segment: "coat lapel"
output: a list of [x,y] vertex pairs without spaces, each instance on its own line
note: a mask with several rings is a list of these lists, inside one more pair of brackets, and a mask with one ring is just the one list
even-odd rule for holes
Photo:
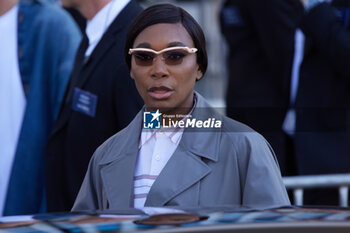
[[60,111],[55,125],[51,133],[51,135],[53,135],[64,126],[68,119],[70,115],[71,109],[70,107],[72,102],[72,98],[74,90],[74,88],[78,82],[80,73],[82,69],[83,65],[83,59],[85,51],[88,46],[88,40],[86,35],[84,34],[81,42],[77,51],[74,63],[74,68],[72,71],[68,85],[65,91],[64,97],[62,101],[62,103],[60,107]]
[[65,102],[61,106],[59,117],[56,125],[51,134],[53,135],[61,129],[65,125],[68,120],[70,116],[71,111],[71,107],[73,100],[74,88],[78,87],[81,88],[88,81],[91,76],[90,75],[103,57],[113,45],[118,40],[113,36],[120,28],[117,24],[117,27],[114,26],[118,18],[118,16],[109,29],[102,38],[94,50],[87,62],[86,61],[84,65],[84,56],[87,46],[88,48],[86,35],[85,34],[76,55],[74,67],[71,76],[68,87],[67,87],[64,99]]
[[127,128],[120,132],[119,136],[125,140],[118,140],[119,143],[114,143],[112,147],[100,162],[99,164],[101,168],[101,177],[106,194],[109,204],[109,208],[112,209],[129,208],[133,206],[133,184],[134,174],[138,153],[139,136],[141,131],[142,115],[143,110],[141,110]]
[[[219,138],[221,130],[199,129],[186,129],[184,132],[178,147],[154,183],[148,195],[145,206],[162,206],[197,183],[211,172],[211,168],[206,163],[203,159],[205,159],[216,162],[218,159]],[[196,93],[197,97],[197,105],[192,115],[194,118],[202,120],[215,117],[221,120],[221,117],[204,101],[203,97]],[[199,190],[197,195],[199,197]]]
[[[178,147],[154,183],[148,195],[145,206],[162,206],[194,185],[211,173],[211,168],[206,164],[206,160],[214,162],[218,161],[218,155],[221,130],[200,129],[185,130]],[[119,137],[124,140],[118,140],[119,144],[114,143],[108,155],[103,158],[100,163],[102,180],[109,203],[111,209],[125,208],[133,206],[133,182],[134,174],[138,153],[139,138],[141,130],[143,113],[144,109],[142,109],[128,127],[119,133]],[[221,120],[221,116],[214,111],[204,100],[198,93],[198,98],[197,105],[192,115],[197,119],[215,118]]]
[[113,209],[128,208],[132,207],[133,199],[133,187],[134,168],[136,163],[137,157],[137,151],[122,155],[117,156],[121,158],[119,160],[115,160],[109,164],[107,164],[101,168],[101,175],[106,194],[109,204],[109,208]]
[[82,70],[83,75],[82,75],[77,84],[78,87],[82,87],[87,81],[91,76],[91,74],[95,69],[96,67],[108,52],[112,46],[116,43],[120,42],[117,35],[116,35],[119,29],[121,29],[119,24],[116,24],[118,17],[117,18],[113,23],[106,33],[103,36],[101,40],[93,51],[89,58],[86,60]]
[[179,145],[176,151],[170,159],[158,177],[151,188],[146,201],[145,206],[163,206],[172,199],[193,185],[198,182],[203,178],[210,173],[211,169],[196,155],[189,151],[184,149],[184,147]]

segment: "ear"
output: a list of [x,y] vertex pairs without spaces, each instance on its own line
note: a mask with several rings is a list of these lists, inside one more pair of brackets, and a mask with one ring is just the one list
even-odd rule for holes
[[196,81],[199,81],[203,76],[203,74],[199,67],[198,67]]
[[131,79],[135,80],[134,79],[134,76],[132,71],[131,69],[130,74]]

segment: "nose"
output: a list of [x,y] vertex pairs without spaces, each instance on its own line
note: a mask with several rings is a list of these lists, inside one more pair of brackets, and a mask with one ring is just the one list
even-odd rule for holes
[[163,78],[168,77],[169,73],[168,72],[167,66],[161,56],[156,56],[154,62],[153,60],[152,69],[152,77],[155,78]]

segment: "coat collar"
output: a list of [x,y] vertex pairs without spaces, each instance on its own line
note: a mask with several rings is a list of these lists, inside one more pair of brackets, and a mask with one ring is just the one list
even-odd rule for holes
[[[195,154],[200,157],[204,157],[205,158],[216,162],[218,159],[217,151],[218,151],[221,128],[217,129],[198,128],[190,129],[185,129],[181,142],[181,146],[185,149]],[[204,121],[210,119],[222,120],[222,115],[221,115],[213,109],[199,93],[195,92],[197,96],[197,105],[193,112],[192,117],[193,118]]]
[[[197,129],[185,129],[181,140],[176,150],[154,183],[148,195],[145,206],[162,206],[209,174],[211,170],[203,160],[203,158],[216,162],[218,159],[218,150],[221,130]],[[143,108],[126,128],[116,135],[111,140],[109,151],[100,162],[102,178],[106,191],[110,204],[111,209],[122,208],[133,206],[133,179],[138,153],[138,148],[139,140],[142,124]],[[201,95],[197,93],[198,99],[197,105],[192,114],[193,118],[204,120],[210,118],[221,120],[222,116],[209,106]],[[112,143],[115,139],[119,143]],[[178,171],[181,166],[181,173]]]
[[[190,151],[198,156],[206,158],[214,161],[218,160],[216,151],[218,151],[221,129],[196,129],[185,129],[181,140],[179,146],[184,148],[185,150]],[[143,114],[145,107],[143,107],[128,126],[116,135],[116,139],[122,138],[125,140],[118,140],[119,145],[112,146],[113,154],[109,154],[101,160],[100,164],[105,164],[117,159],[121,156],[132,153],[138,150],[139,141],[142,128]],[[223,116],[214,110],[199,93],[195,92],[197,96],[197,105],[192,114],[193,118],[205,120],[211,118],[222,121]]]

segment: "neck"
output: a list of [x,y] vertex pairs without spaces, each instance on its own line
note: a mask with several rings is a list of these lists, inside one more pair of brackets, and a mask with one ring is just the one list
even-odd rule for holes
[[165,123],[165,126],[169,126],[168,123],[170,122],[175,123],[187,117],[188,117],[188,115],[191,111],[194,105],[194,97],[192,97],[187,105],[189,107],[175,108],[177,109],[158,108],[150,107],[152,108],[146,107],[146,111],[152,111],[156,112],[158,109],[161,114],[162,112],[162,118],[163,118],[167,119],[165,121],[161,120],[161,125],[164,126],[163,123]]
[[18,0],[1,0],[0,3],[0,16],[1,16],[7,12],[15,6],[18,2]]
[[89,20],[93,19],[96,14],[105,6],[110,2],[112,1],[110,0],[91,0],[83,3],[82,5],[78,7],[78,9],[83,16],[88,20]]
[[193,117],[191,115],[187,115],[191,112],[189,111],[186,113],[179,113],[175,114],[163,113],[162,115],[161,122],[161,126],[164,127],[176,127],[176,124],[180,121],[184,121],[184,119]]

